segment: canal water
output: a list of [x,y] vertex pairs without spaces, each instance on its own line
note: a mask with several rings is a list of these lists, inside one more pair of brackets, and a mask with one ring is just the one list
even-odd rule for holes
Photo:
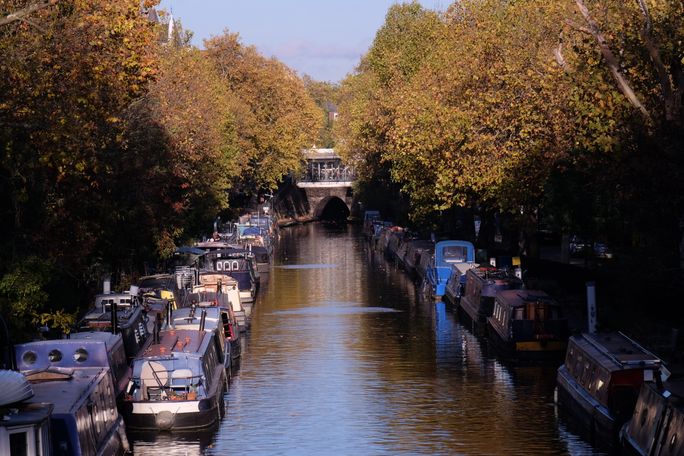
[[227,412],[218,429],[205,434],[140,436],[133,438],[135,454],[374,455],[591,455],[600,454],[569,430],[554,405],[555,368],[507,366],[488,354],[486,344],[464,329],[453,312],[442,303],[425,302],[416,296],[414,285],[403,273],[367,250],[358,227],[312,224],[283,229],[268,283],[262,288],[253,315],[251,330],[245,340],[241,366],[226,396]]

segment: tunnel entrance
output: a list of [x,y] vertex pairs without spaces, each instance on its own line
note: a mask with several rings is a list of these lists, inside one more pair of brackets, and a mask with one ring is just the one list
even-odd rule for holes
[[316,212],[319,212],[318,219],[323,221],[338,222],[346,222],[350,215],[350,211],[346,204],[338,197],[331,197],[331,198],[321,202],[319,207],[323,208]]

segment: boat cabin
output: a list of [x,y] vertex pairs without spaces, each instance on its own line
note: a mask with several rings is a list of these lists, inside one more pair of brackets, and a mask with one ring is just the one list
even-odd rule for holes
[[[117,386],[112,379],[116,378],[119,388],[128,382],[126,375],[122,373],[126,364],[121,336],[103,332],[94,334],[94,339],[66,339],[39,341],[16,345],[15,352],[17,366],[30,382],[34,395],[29,401],[33,403],[49,403],[54,405],[51,415],[51,426],[52,448],[54,454],[122,454],[128,445],[123,421],[117,410]],[[105,336],[111,336],[109,346]]]
[[504,356],[524,360],[541,360],[561,358],[567,346],[568,330],[567,320],[563,314],[561,305],[541,290],[504,290],[496,294],[492,316],[487,318],[487,332],[494,345]]
[[557,378],[558,386],[558,401],[563,408],[583,422],[587,416],[591,417],[591,431],[611,441],[616,439],[620,426],[631,417],[641,388],[644,382],[660,382],[661,360],[624,334],[617,332],[592,334],[586,333],[570,337],[564,364],[558,370]]
[[506,290],[515,290],[523,288],[523,282],[509,269],[502,269],[490,267],[472,267],[463,273],[458,267],[464,264],[454,264],[453,268],[452,277],[456,276],[457,284],[465,278],[463,287],[465,291],[459,302],[459,308],[463,317],[471,321],[473,329],[480,333],[486,326],[486,319],[492,315],[494,307],[494,303],[497,293]]
[[445,294],[447,281],[451,275],[452,269],[452,265],[462,265],[466,268],[475,266],[475,250],[473,244],[467,241],[457,240],[446,240],[437,242],[434,247],[434,254],[430,256],[421,256],[419,272],[427,281],[430,288],[429,291],[435,298],[440,298]]
[[684,380],[680,379],[659,384],[654,382],[644,382],[641,389],[632,417],[620,430],[620,440],[623,448],[629,454],[671,456],[684,454]]

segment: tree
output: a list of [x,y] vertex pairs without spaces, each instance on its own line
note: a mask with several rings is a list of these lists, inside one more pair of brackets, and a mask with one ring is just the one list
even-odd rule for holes
[[226,33],[221,36],[211,38],[205,42],[208,54],[227,88],[233,92],[244,108],[239,114],[240,124],[238,131],[240,137],[241,157],[245,166],[241,184],[246,191],[254,193],[263,189],[273,190],[287,173],[301,170],[302,162],[301,149],[313,146],[321,124],[320,112],[306,91],[302,82],[293,71],[275,59],[267,59],[260,55],[254,47],[244,46],[240,43],[238,34]]

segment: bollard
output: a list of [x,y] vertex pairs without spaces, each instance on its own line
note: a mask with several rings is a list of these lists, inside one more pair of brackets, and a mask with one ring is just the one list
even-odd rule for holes
[[596,333],[597,315],[596,303],[595,288],[595,282],[586,282],[587,298],[587,313],[588,327],[587,329],[588,333],[592,334]]

